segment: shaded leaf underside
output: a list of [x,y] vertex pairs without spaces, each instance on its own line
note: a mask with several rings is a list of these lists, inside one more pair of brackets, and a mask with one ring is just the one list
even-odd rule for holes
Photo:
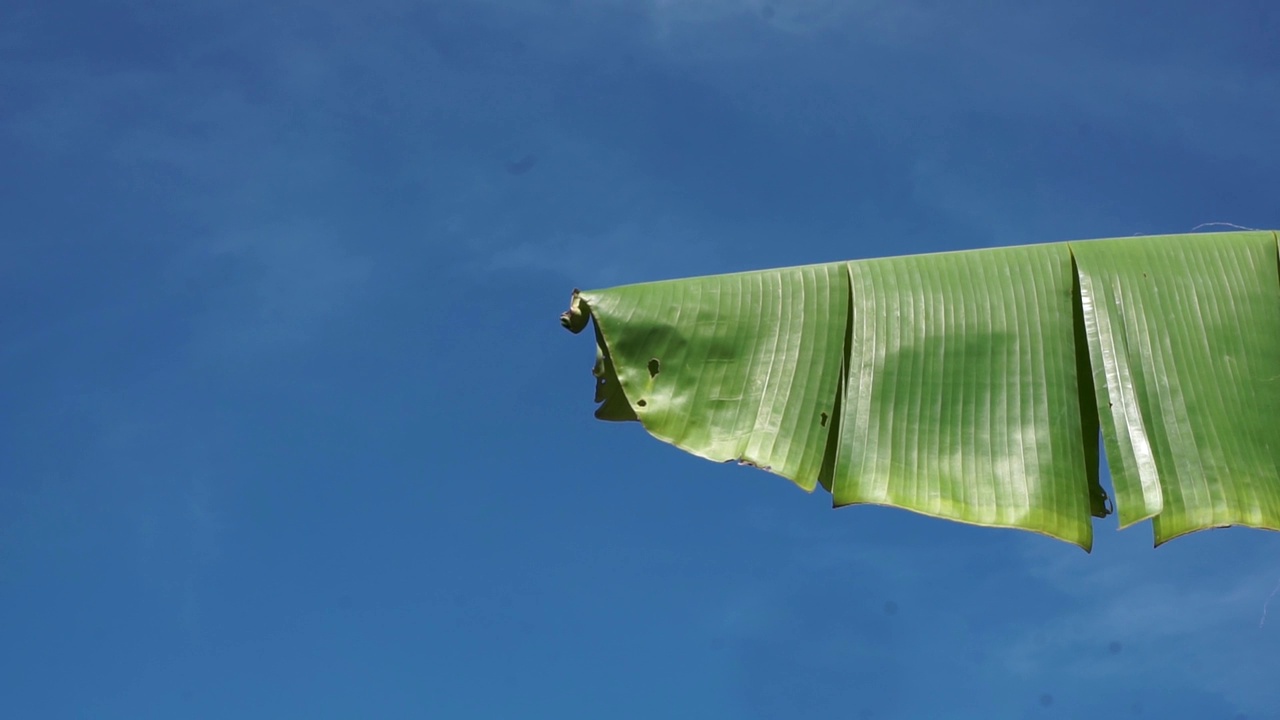
[[755,465],[790,479],[807,490],[826,487],[836,505],[881,504],[972,524],[1025,529],[1091,548],[1093,516],[1105,515],[1105,496],[1098,482],[1098,432],[1107,450],[1122,526],[1153,517],[1157,543],[1194,530],[1236,524],[1280,530],[1280,445],[1271,440],[1280,410],[1280,269],[1275,232],[1253,232],[1098,240],[855,261],[657,282],[576,294],[562,322],[576,333],[593,319],[597,343],[597,418],[640,421],[652,435],[703,458]]

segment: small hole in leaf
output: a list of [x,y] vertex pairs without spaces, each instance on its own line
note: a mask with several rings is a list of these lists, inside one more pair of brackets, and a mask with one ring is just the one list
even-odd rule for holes
[[820,417],[821,424],[824,428],[827,423],[829,417],[826,412],[821,412]]
[[651,378],[656,377],[660,371],[660,361],[656,358],[652,358],[648,363],[648,370]]
[[639,399],[637,403],[638,407],[646,407],[647,405],[647,401],[643,399]]

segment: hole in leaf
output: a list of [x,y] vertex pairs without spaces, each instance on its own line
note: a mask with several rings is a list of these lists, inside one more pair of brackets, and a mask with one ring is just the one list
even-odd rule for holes
[[646,407],[647,405],[647,401],[643,399],[641,399],[637,401],[637,405],[640,407]]
[[660,361],[656,358],[652,358],[648,363],[648,370],[651,378],[656,377],[660,371]]

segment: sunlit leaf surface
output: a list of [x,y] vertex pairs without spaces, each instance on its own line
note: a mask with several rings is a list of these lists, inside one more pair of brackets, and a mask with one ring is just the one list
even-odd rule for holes
[[806,489],[827,488],[835,505],[880,504],[973,524],[1034,530],[1090,549],[1093,517],[1107,515],[1109,502],[1098,483],[1098,422],[1112,466],[1122,525],[1154,517],[1157,543],[1197,529],[1237,524],[1280,530],[1280,444],[1272,440],[1280,413],[1280,273],[1275,232],[1250,232],[1099,240],[866,260],[640,284],[576,294],[562,322],[576,333],[595,320],[598,418],[640,421],[652,435],[707,459],[746,463],[786,477]]

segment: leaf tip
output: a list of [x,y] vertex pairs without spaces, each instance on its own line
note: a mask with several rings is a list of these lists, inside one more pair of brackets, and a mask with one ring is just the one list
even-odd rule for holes
[[591,313],[581,297],[580,289],[574,288],[569,309],[560,315],[561,326],[573,333],[578,335],[586,326]]

